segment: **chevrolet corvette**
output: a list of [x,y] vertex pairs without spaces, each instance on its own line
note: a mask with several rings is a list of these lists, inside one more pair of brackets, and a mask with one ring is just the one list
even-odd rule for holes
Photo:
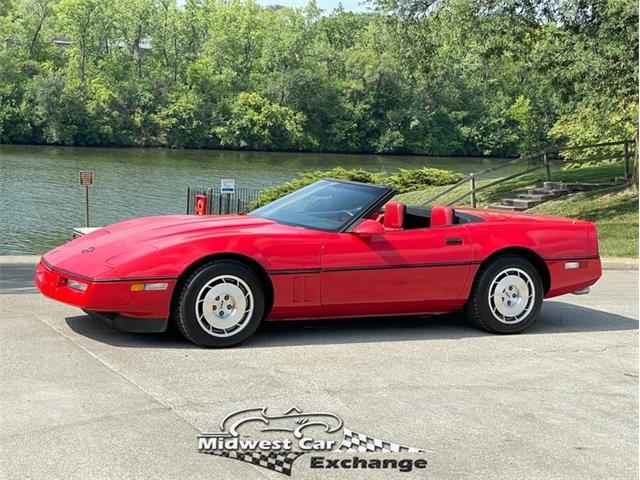
[[515,212],[435,206],[409,206],[393,199],[394,189],[382,186],[328,179],[314,183],[244,215],[171,215],[146,217],[113,224],[71,241],[43,255],[35,274],[35,284],[44,295],[77,307],[119,329],[134,332],[163,332],[171,321],[190,342],[207,347],[225,347],[238,344],[253,334],[263,320],[333,318],[441,314],[463,309],[470,322],[480,328],[498,334],[518,333],[535,323],[544,299],[568,293],[584,293],[602,276],[595,225],[585,221]]

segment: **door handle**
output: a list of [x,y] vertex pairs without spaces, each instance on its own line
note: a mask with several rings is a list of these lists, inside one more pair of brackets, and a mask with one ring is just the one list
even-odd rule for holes
[[464,243],[462,238],[446,238],[445,242],[447,246],[448,245],[461,245]]

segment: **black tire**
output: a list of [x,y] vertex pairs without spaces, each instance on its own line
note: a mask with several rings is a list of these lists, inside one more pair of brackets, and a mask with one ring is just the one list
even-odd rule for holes
[[[265,304],[263,288],[256,274],[243,263],[232,260],[217,260],[206,264],[194,271],[182,286],[175,308],[173,317],[176,327],[185,338],[199,346],[208,347],[228,347],[241,343],[254,333],[263,319]],[[213,287],[224,288],[225,281],[221,281],[221,276],[228,280],[233,289],[234,278],[241,280],[234,285],[243,293],[250,290],[250,296],[244,296],[245,305],[251,305],[253,309],[242,315],[233,300],[239,303],[241,295],[234,296],[231,291],[231,299],[225,304],[224,298],[230,299],[228,294],[215,297]],[[235,328],[230,326],[228,333],[225,329],[217,329],[214,325],[218,319],[211,316],[213,311],[227,313],[227,308],[231,316],[231,310],[242,319]],[[208,300],[196,304],[199,296]],[[212,310],[206,308],[208,319],[204,317],[205,308],[208,304]],[[207,298],[208,291],[213,292]],[[246,299],[252,297],[252,302]],[[229,321],[235,321],[230,316]]]
[[[505,255],[494,259],[482,267],[476,276],[470,296],[465,306],[465,313],[470,322],[477,327],[492,333],[501,334],[511,334],[518,333],[528,328],[537,320],[542,304],[544,292],[543,284],[539,272],[529,261],[517,255]],[[532,287],[533,295],[527,295],[527,300],[520,296],[518,286],[508,280],[518,276],[527,287],[522,289],[526,295]],[[489,297],[490,291],[496,281],[494,293],[500,291],[500,279],[504,279],[507,286],[503,293],[494,296],[494,300],[490,301]],[[523,307],[522,313],[514,316],[504,315],[497,309],[505,310],[512,307],[516,312]],[[513,302],[513,307],[507,306],[507,302]]]

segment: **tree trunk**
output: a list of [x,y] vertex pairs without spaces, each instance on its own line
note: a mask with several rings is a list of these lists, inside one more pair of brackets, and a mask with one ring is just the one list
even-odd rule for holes
[[632,180],[631,185],[637,192],[639,183],[639,156],[640,132],[640,126],[636,131],[634,150],[634,158],[632,164]]
[[141,48],[142,34],[143,32],[142,28],[142,24],[138,24],[137,33],[134,45],[134,57],[136,65],[136,69],[137,79],[141,79],[142,75],[141,68]]
[[84,39],[80,42],[81,55],[80,53],[80,79],[83,83],[85,79],[86,54],[86,46],[84,40]]
[[40,17],[40,18],[37,26],[28,48],[28,58],[32,58],[33,51],[36,43],[44,22],[46,18],[46,14]]

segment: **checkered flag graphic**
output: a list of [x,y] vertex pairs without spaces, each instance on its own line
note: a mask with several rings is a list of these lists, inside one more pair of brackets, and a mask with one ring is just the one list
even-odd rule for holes
[[291,476],[293,462],[306,452],[268,451],[270,452],[254,451],[202,451],[202,453],[211,454],[243,461],[258,466],[269,469],[288,476]]
[[405,446],[390,442],[367,436],[353,431],[345,427],[343,430],[343,440],[337,450],[344,452],[392,452],[396,453],[405,452],[424,452],[424,450]]

